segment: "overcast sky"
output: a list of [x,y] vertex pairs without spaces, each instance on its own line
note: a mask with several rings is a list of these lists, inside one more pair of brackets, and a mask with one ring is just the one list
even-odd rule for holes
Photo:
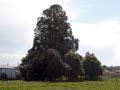
[[50,5],[55,4],[60,4],[66,12],[73,31],[74,36],[80,40],[79,44],[79,48],[78,52],[82,55],[84,56],[85,52],[90,51],[91,53],[95,53],[95,54],[102,63],[103,64],[111,66],[120,65],[120,0],[0,0],[0,64],[5,64],[16,65],[20,63],[20,59],[26,55],[28,50],[32,47],[33,42],[34,32],[33,31],[36,26],[37,17],[41,16],[42,11],[50,7]]

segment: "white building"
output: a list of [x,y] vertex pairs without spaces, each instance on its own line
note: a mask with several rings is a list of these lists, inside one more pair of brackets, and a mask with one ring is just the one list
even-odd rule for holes
[[16,77],[16,68],[12,66],[0,66],[0,78],[2,74],[5,74],[7,77],[7,79],[15,79]]

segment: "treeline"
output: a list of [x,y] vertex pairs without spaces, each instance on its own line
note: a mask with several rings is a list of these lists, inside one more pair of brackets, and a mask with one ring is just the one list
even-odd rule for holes
[[31,81],[32,80],[42,80],[40,81],[48,80],[46,81],[59,80],[78,81],[86,79],[89,80],[99,80],[102,74],[102,69],[100,61],[98,60],[94,54],[90,54],[88,51],[84,57],[75,52],[78,50],[79,46],[78,42],[79,40],[74,38],[74,37],[72,34],[72,30],[69,23],[68,24],[67,19],[68,19],[65,12],[60,5],[55,5],[57,4],[50,6],[50,8],[43,11],[42,16],[37,19],[37,22],[36,27],[34,31],[34,38],[33,47],[29,50],[27,55],[22,59],[22,63],[20,65],[20,70],[22,78],[25,80]]

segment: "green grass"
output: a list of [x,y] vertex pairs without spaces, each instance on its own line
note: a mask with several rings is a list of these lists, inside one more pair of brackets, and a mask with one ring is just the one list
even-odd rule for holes
[[0,81],[0,90],[120,90],[120,79],[117,78],[115,79],[116,78],[102,81],[92,81],[76,82],[55,82],[57,83],[53,82],[33,82],[17,81]]

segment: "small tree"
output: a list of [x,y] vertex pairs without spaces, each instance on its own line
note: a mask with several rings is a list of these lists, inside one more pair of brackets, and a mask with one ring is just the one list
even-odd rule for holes
[[48,49],[48,50],[41,55],[42,56],[31,58],[30,60],[28,56],[25,58],[22,59],[24,60],[23,63],[19,66],[21,66],[20,68],[22,75],[24,78],[24,80],[46,80],[50,81],[60,77],[62,77],[62,76],[64,72],[64,67],[63,62],[59,53],[59,52],[54,49]]
[[64,59],[63,59],[65,64],[66,62],[70,67],[69,72],[67,76],[70,81],[75,81],[81,79],[82,76],[83,78],[84,71],[82,65],[82,60],[81,62],[82,58],[80,58],[80,55],[75,53],[71,51],[69,52],[68,53],[64,55]]
[[96,57],[94,54],[89,54],[91,53],[87,52],[84,58],[83,62],[84,72],[85,70],[85,75],[86,79],[93,80],[98,80],[102,74],[102,67],[100,62]]
[[59,53],[59,52],[54,49],[48,49],[45,53],[44,55],[45,57],[43,61],[44,65],[45,63],[44,69],[45,67],[44,74],[47,80],[51,81],[52,80],[62,77],[64,73],[64,67],[63,62]]

